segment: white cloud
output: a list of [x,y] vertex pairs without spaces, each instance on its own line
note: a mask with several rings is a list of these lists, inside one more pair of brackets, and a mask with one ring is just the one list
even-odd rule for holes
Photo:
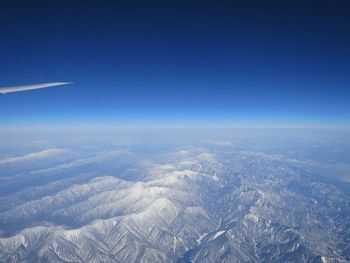
[[88,164],[100,161],[106,159],[104,158],[114,157],[126,154],[130,154],[128,150],[121,149],[123,150],[115,150],[109,151],[99,152],[96,156],[78,159],[65,163],[57,165],[53,167],[37,170],[30,172],[31,175],[38,174],[52,172],[53,172],[65,169],[69,169],[82,166]]
[[52,148],[51,149],[47,149],[42,151],[32,153],[20,156],[7,158],[2,160],[0,160],[0,164],[9,164],[19,162],[36,160],[50,157],[56,155],[58,155],[66,153],[67,151],[66,149]]

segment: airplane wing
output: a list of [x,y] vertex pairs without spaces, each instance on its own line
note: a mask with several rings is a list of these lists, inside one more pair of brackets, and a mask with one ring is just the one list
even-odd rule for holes
[[48,83],[38,84],[19,86],[5,87],[0,88],[0,94],[7,94],[7,93],[23,91],[30,90],[38,89],[63,85],[70,84],[73,82],[52,82]]

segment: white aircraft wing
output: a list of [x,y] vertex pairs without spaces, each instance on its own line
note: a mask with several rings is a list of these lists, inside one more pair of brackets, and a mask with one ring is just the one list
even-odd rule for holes
[[0,94],[7,94],[7,93],[23,91],[30,90],[38,89],[63,85],[70,84],[73,82],[49,82],[51,83],[36,84],[20,86],[4,87],[0,88]]

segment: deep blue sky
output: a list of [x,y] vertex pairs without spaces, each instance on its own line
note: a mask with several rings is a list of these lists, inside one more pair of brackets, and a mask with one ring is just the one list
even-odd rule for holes
[[350,4],[345,1],[234,1],[228,3],[221,1],[164,1],[160,3],[144,1],[140,3],[133,1],[97,1],[9,1],[0,3],[0,86],[28,84],[55,81],[73,81],[75,85],[10,94],[0,97],[0,123],[5,124],[58,122],[63,123],[90,122],[165,123],[331,123],[350,123]]

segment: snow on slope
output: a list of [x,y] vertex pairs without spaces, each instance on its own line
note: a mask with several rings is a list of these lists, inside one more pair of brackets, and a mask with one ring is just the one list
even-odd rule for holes
[[[334,185],[326,184],[305,175],[302,170],[281,162],[281,158],[269,158],[261,154],[251,154],[247,151],[233,150],[226,153],[218,145],[212,152],[202,147],[197,148],[173,149],[166,154],[159,154],[157,161],[136,159],[132,167],[115,166],[107,171],[106,163],[119,161],[124,157],[117,151],[101,152],[82,161],[81,157],[44,169],[41,173],[61,173],[63,169],[68,175],[64,177],[55,177],[50,181],[36,184],[0,197],[0,235],[0,262],[186,262],[190,261],[197,262],[303,262],[333,259],[339,262],[350,258],[348,242],[349,230],[345,227],[347,220],[343,215],[349,212],[349,198]],[[89,171],[80,172],[82,163],[89,163]],[[30,178],[38,174],[27,174]],[[111,172],[106,176],[105,171]]]

